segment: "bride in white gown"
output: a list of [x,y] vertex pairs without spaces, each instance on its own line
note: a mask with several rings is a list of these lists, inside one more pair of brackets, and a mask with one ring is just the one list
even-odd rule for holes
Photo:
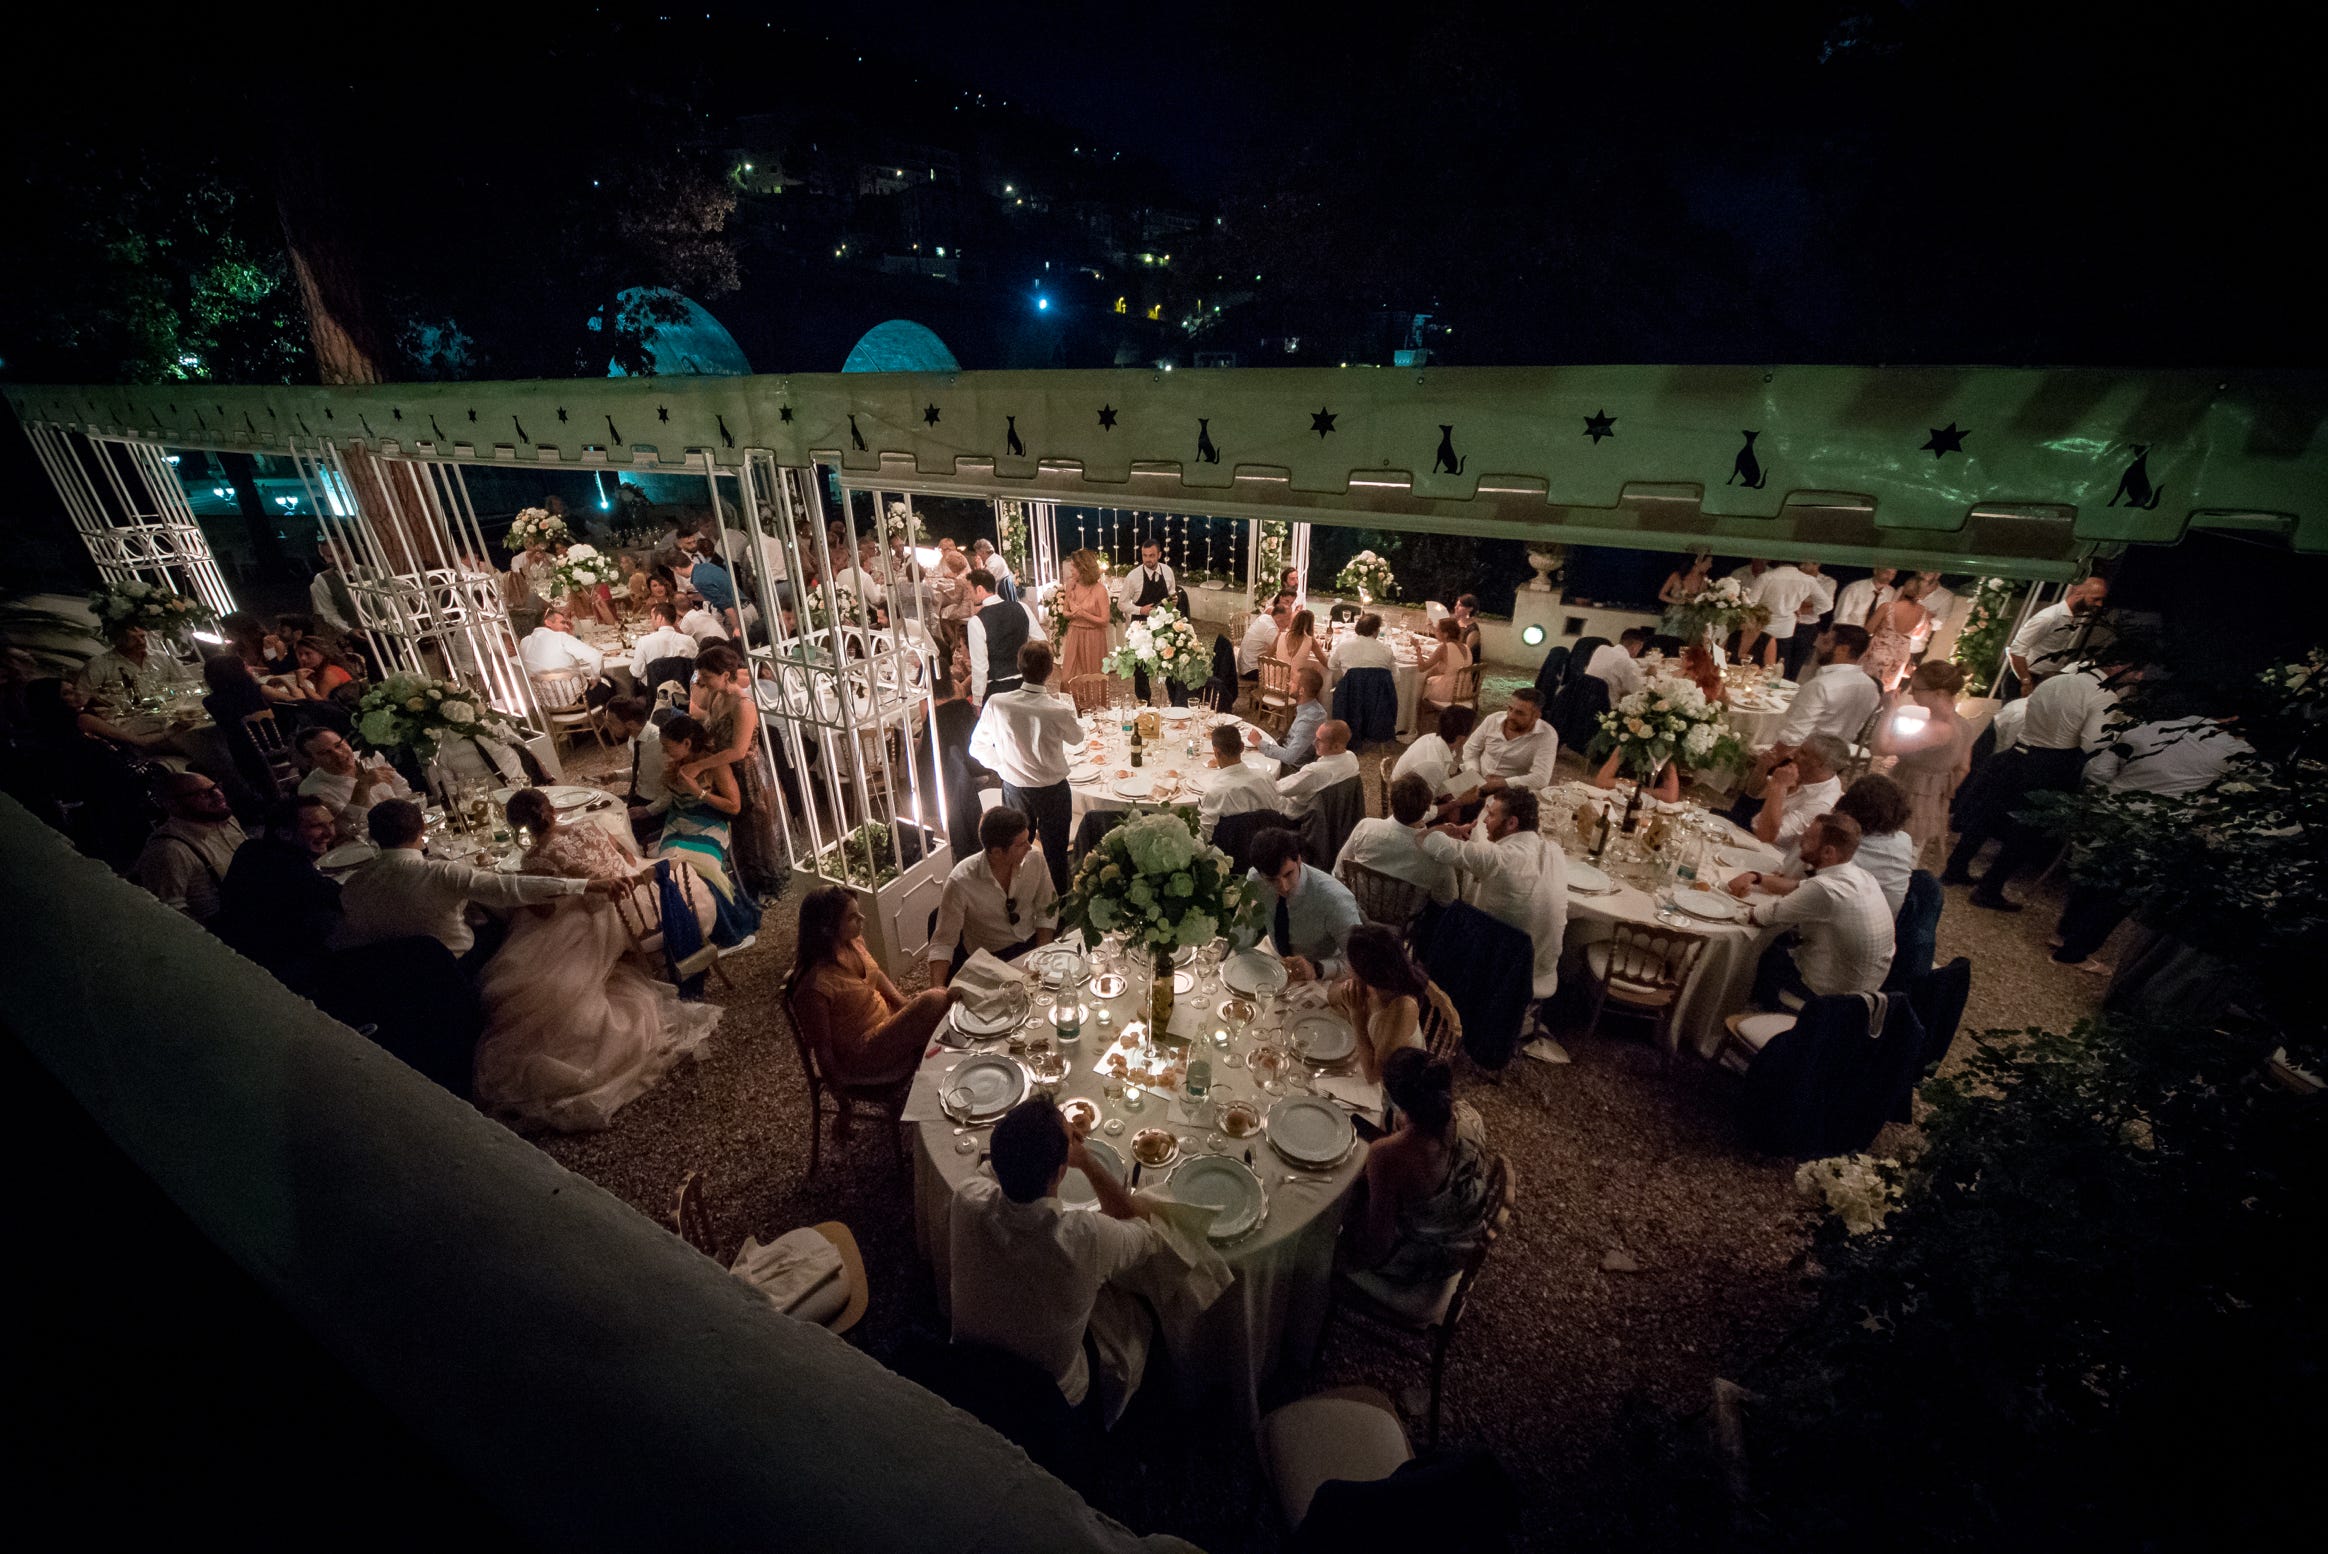
[[[716,1005],[682,1002],[673,986],[647,975],[627,956],[634,944],[614,901],[593,895],[520,910],[502,947],[485,966],[479,982],[488,1025],[476,1055],[475,1096],[479,1105],[498,1116],[566,1132],[606,1128],[618,1109],[654,1085],[671,1066],[707,1039],[723,1013]],[[536,832],[527,871],[578,878],[629,878],[641,866],[605,830],[587,820],[561,826],[541,794],[527,789],[510,799],[510,820]]]

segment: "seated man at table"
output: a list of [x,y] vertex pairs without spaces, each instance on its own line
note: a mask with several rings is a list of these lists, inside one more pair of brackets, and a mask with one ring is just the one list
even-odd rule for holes
[[82,667],[77,678],[91,696],[114,701],[156,693],[167,688],[192,684],[196,672],[164,651],[153,649],[145,628],[130,621],[115,626],[108,635],[109,648],[93,656]]
[[169,906],[208,926],[220,911],[220,888],[238,849],[248,840],[231,810],[226,794],[211,779],[194,771],[166,773],[154,790],[168,817],[154,830],[131,870],[133,878]]
[[1475,826],[1440,825],[1422,841],[1426,856],[1461,870],[1463,897],[1482,912],[1530,936],[1533,947],[1533,994],[1540,1001],[1557,991],[1558,965],[1565,937],[1568,904],[1565,854],[1540,832],[1539,795],[1527,788],[1509,787],[1491,793]]
[[1646,678],[1638,659],[1656,633],[1649,627],[1634,627],[1623,630],[1617,642],[1604,644],[1595,651],[1584,672],[1602,680],[1609,686],[1609,698],[1612,705],[1624,696],[1643,688]]
[[356,841],[365,835],[365,820],[373,804],[385,798],[411,798],[410,786],[388,764],[375,758],[367,764],[338,731],[323,727],[311,727],[300,734],[297,747],[312,766],[296,790],[301,795],[316,798],[330,810],[341,841]]
[[1411,772],[1392,781],[1389,796],[1391,815],[1387,818],[1368,817],[1358,821],[1334,862],[1338,876],[1346,865],[1354,864],[1424,887],[1433,901],[1443,904],[1455,899],[1457,874],[1450,863],[1431,857],[1423,846],[1433,797],[1430,784]]
[[1379,614],[1369,612],[1359,616],[1351,632],[1336,642],[1327,659],[1331,684],[1338,684],[1343,676],[1351,670],[1362,668],[1378,668],[1395,671],[1397,664],[1393,650],[1379,639],[1383,621]]
[[980,851],[956,864],[946,878],[928,954],[928,987],[943,988],[972,952],[982,949],[1006,961],[1048,942],[1055,935],[1057,894],[1046,866],[1027,864],[1036,838],[1027,816],[1014,808],[999,806],[985,812],[978,824]]
[[605,677],[606,662],[604,652],[574,636],[571,617],[563,607],[554,603],[545,610],[542,623],[519,643],[520,658],[532,675],[569,670],[588,677],[584,700],[594,710],[617,695],[617,687]]
[[1257,614],[1247,627],[1238,648],[1239,679],[1257,682],[1261,658],[1267,655],[1292,618],[1295,595],[1290,592],[1279,592],[1268,611]]
[[[1834,805],[1835,812],[1855,820],[1861,828],[1861,841],[1852,862],[1875,879],[1895,920],[1904,903],[1910,880],[1916,866],[1916,843],[1905,829],[1911,802],[1905,790],[1892,778],[1880,773],[1867,773],[1858,778]],[[1798,853],[1790,859],[1789,873],[1802,873]]]
[[1400,756],[1390,771],[1392,780],[1411,774],[1421,777],[1430,787],[1434,801],[1446,802],[1457,794],[1478,787],[1477,777],[1464,771],[1461,752],[1478,721],[1475,708],[1453,704],[1440,711],[1434,731],[1419,734]]
[[1727,883],[1732,894],[1744,900],[1757,888],[1770,898],[1751,903],[1748,916],[1752,924],[1792,930],[1766,950],[1756,981],[1756,1001],[1777,1009],[1782,993],[1802,999],[1874,992],[1880,988],[1894,954],[1894,918],[1875,879],[1853,861],[1861,842],[1860,824],[1845,814],[1825,813],[1813,818],[1805,828],[1799,848],[1806,875],[1800,879],[1759,871],[1744,872]]
[[1297,700],[1284,741],[1271,741],[1257,729],[1251,732],[1248,744],[1289,768],[1307,765],[1317,754],[1315,740],[1317,730],[1327,719],[1327,709],[1322,700],[1324,674],[1313,665],[1300,668],[1295,677]]
[[1318,726],[1314,739],[1315,759],[1277,782],[1278,809],[1297,819],[1314,809],[1318,794],[1332,786],[1359,776],[1358,757],[1348,749],[1351,733],[1348,723],[1330,718]]
[[694,659],[699,654],[701,644],[695,636],[678,628],[678,611],[671,602],[657,600],[647,607],[649,629],[637,639],[630,662],[632,674],[642,687],[651,692],[653,687],[645,685],[649,667],[659,660],[670,658]]
[[1228,816],[1256,811],[1276,811],[1280,801],[1276,780],[1270,773],[1245,763],[1245,742],[1239,727],[1234,722],[1217,725],[1211,733],[1212,754],[1207,768],[1215,772],[1198,803],[1203,839],[1211,841],[1218,822]]
[[699,652],[702,647],[728,640],[728,632],[718,613],[705,603],[697,601],[678,618],[678,629],[696,642]]
[[491,918],[484,933],[471,926],[465,911],[470,903],[506,909],[594,892],[612,897],[630,889],[629,882],[511,874],[428,857],[422,852],[426,818],[420,805],[406,798],[375,803],[367,819],[371,839],[382,852],[347,880],[342,889],[342,922],[334,938],[335,949],[352,949],[388,940],[422,936],[438,938],[467,971],[475,972],[507,936],[503,925]]
[[[1069,1406],[1081,1406],[1091,1391],[1092,1367],[1085,1351],[1085,1329],[1092,1328],[1102,1354],[1144,1359],[1148,1318],[1136,1299],[1107,1287],[1110,1280],[1138,1266],[1164,1243],[1148,1220],[1148,1210],[1084,1150],[1082,1138],[1050,1098],[1038,1095],[1016,1106],[995,1125],[991,1137],[992,1179],[974,1172],[955,1192],[948,1211],[951,1330],[954,1341],[982,1343],[1018,1356],[1051,1375]],[[1097,1213],[1068,1211],[1057,1194],[1070,1168],[1083,1173],[1099,1202]],[[1139,1380],[1137,1369],[1113,1379],[1127,1397]]]
[[[1293,983],[1337,979],[1344,969],[1344,954],[1350,933],[1363,921],[1352,893],[1330,874],[1303,863],[1300,835],[1291,829],[1273,828],[1258,832],[1251,846],[1251,881],[1270,890],[1264,897],[1270,908],[1266,932]],[[1240,947],[1248,947],[1262,935],[1248,934],[1240,937]]]
[[1840,769],[1849,760],[1848,747],[1834,735],[1813,734],[1789,757],[1780,761],[1769,771],[1762,805],[1751,821],[1751,829],[1757,838],[1785,852],[1813,818],[1830,810],[1841,796]]
[[1536,792],[1551,784],[1559,746],[1558,734],[1542,718],[1542,695],[1534,686],[1523,686],[1513,692],[1503,717],[1482,722],[1463,745],[1462,765],[1478,778],[1469,790],[1456,793],[1465,820],[1476,814],[1486,795],[1514,787]]
[[213,928],[227,943],[295,989],[309,987],[325,961],[329,937],[339,922],[340,886],[316,870],[316,861],[332,848],[337,837],[335,817],[324,800],[309,794],[279,800],[269,811],[264,833],[241,844],[220,886],[221,909]]

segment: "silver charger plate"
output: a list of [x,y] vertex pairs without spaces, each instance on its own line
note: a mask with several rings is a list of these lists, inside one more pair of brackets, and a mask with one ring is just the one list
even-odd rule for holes
[[1223,962],[1221,970],[1222,981],[1230,990],[1249,997],[1256,996],[1264,990],[1280,991],[1286,986],[1287,976],[1282,963],[1255,948],[1234,953]]
[[1029,1007],[1026,992],[1022,986],[1013,988],[1012,995],[995,1013],[983,1016],[973,1013],[967,1004],[956,1004],[949,1010],[947,1023],[950,1027],[973,1039],[986,1039],[1005,1034],[1025,1020]]
[[1306,1062],[1322,1066],[1342,1062],[1356,1051],[1356,1032],[1345,1018],[1331,1011],[1316,1010],[1295,1017],[1286,1026],[1286,1041]]
[[352,842],[334,848],[317,860],[317,867],[322,870],[333,871],[353,868],[370,861],[378,856],[377,849],[368,843]]
[[1022,1064],[1005,1056],[990,1054],[969,1058],[953,1066],[940,1081],[940,1105],[959,1121],[980,1121],[1002,1115],[1026,1096],[1030,1081]]
[[[1067,1209],[1096,1209],[1099,1201],[1096,1192],[1081,1169],[1070,1169],[1061,1183],[1059,1197]],[[1121,1156],[1115,1148],[1104,1140],[1096,1137],[1088,1137],[1083,1141],[1086,1152],[1115,1178],[1119,1185],[1125,1181],[1127,1169]]]
[[1042,975],[1047,986],[1050,974],[1055,970],[1061,973],[1063,987],[1077,987],[1088,981],[1092,974],[1089,960],[1076,943],[1055,940],[1031,952],[1024,959],[1023,966]]
[[1604,871],[1589,863],[1569,860],[1565,869],[1567,888],[1572,891],[1587,894],[1606,894],[1614,892],[1618,887]]
[[1307,1094],[1282,1098],[1267,1112],[1266,1125],[1271,1147],[1293,1163],[1314,1168],[1332,1166],[1348,1154],[1356,1135],[1348,1111],[1328,1100]]
[[1224,1155],[1200,1155],[1188,1159],[1172,1172],[1168,1180],[1172,1196],[1180,1201],[1216,1209],[1207,1237],[1216,1242],[1236,1239],[1256,1229],[1266,1215],[1267,1196],[1258,1175],[1238,1159]]
[[1745,910],[1742,904],[1725,892],[1687,889],[1675,893],[1675,905],[1680,911],[1707,921],[1733,923],[1742,920]]

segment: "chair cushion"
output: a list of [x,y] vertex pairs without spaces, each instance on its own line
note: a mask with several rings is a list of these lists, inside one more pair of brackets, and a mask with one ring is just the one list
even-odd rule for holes
[[1324,1396],[1305,1399],[1274,1410],[1262,1420],[1260,1428],[1264,1458],[1287,1528],[1300,1526],[1319,1487],[1330,1480],[1368,1482],[1386,1479],[1413,1456],[1402,1425],[1395,1415],[1374,1404],[1345,1397]]
[[1450,1273],[1442,1280],[1431,1284],[1413,1285],[1389,1281],[1369,1271],[1353,1271],[1342,1275],[1347,1285],[1384,1313],[1417,1328],[1433,1326],[1444,1319],[1460,1282],[1461,1273]]
[[1639,983],[1623,977],[1611,978],[1609,972],[1611,945],[1609,941],[1599,941],[1586,946],[1585,956],[1588,969],[1594,979],[1607,983],[1610,997],[1619,1002],[1646,1008],[1661,1008],[1673,1002],[1677,995],[1676,990]]
[[1778,1035],[1793,1027],[1797,1023],[1794,1015],[1777,1013],[1754,1013],[1735,1018],[1731,1028],[1740,1041],[1757,1053]]

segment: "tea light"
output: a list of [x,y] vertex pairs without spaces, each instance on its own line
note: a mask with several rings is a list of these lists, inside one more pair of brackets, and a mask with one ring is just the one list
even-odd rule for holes
[[1079,1040],[1083,1023],[1089,1012],[1085,1006],[1079,1003],[1060,1002],[1053,1005],[1048,1013],[1058,1042],[1069,1043]]
[[1096,1011],[1096,1018],[1098,1025],[1104,1028],[1112,1026],[1113,1022],[1112,1010],[1104,1003]]
[[1137,1083],[1128,1083],[1124,1086],[1123,1097],[1123,1105],[1127,1111],[1140,1111],[1144,1105],[1144,1087]]
[[1216,1028],[1211,1037],[1212,1043],[1218,1048],[1226,1048],[1229,1041],[1229,1034],[1225,1028]]

